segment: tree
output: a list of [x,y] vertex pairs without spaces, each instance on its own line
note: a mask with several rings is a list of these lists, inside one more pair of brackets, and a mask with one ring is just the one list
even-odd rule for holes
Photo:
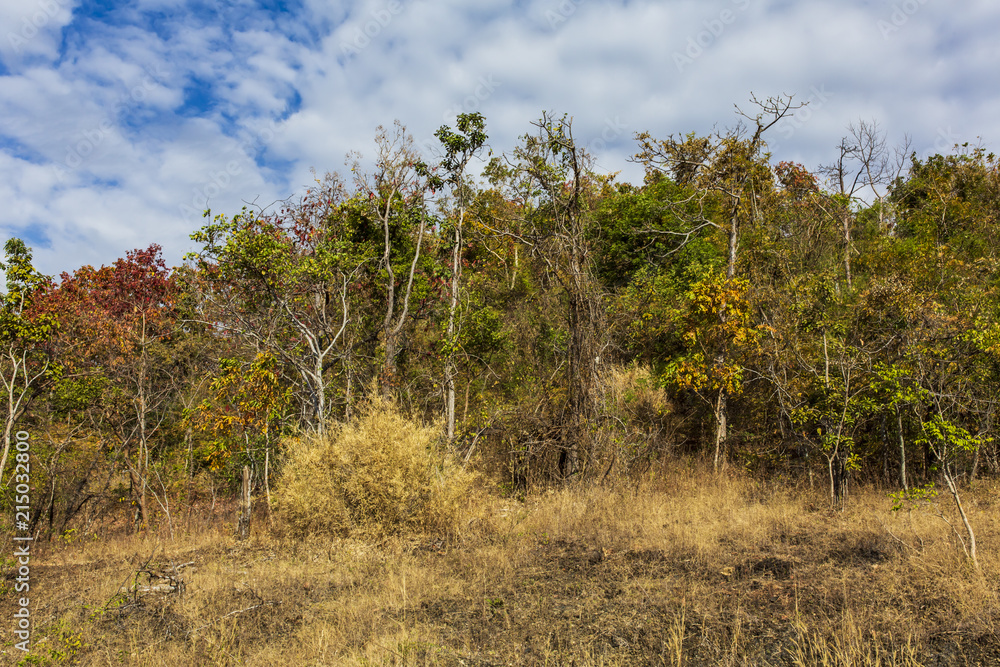
[[330,376],[337,365],[350,377],[349,350],[346,341],[357,287],[366,265],[375,260],[371,244],[355,243],[355,230],[346,207],[347,193],[337,175],[327,175],[296,204],[286,203],[278,213],[255,212],[246,207],[231,218],[221,214],[191,237],[204,245],[200,251],[189,256],[196,267],[201,314],[197,318],[225,335],[236,336],[258,352],[267,352],[294,371],[299,380],[301,424],[310,430],[323,431],[330,412]]
[[845,278],[848,290],[853,289],[852,261],[855,214],[850,208],[867,196],[872,197],[878,217],[880,231],[887,232],[887,206],[890,186],[901,176],[910,140],[892,154],[887,146],[885,133],[879,128],[877,121],[867,122],[862,120],[848,126],[848,136],[843,138],[837,148],[838,154],[836,160],[830,165],[820,167],[820,173],[825,174],[834,187],[833,194],[824,210],[841,222]]
[[145,249],[131,251],[111,265],[96,270],[87,265],[71,274],[62,274],[60,283],[47,300],[46,308],[60,315],[63,324],[60,328],[61,391],[92,393],[94,399],[87,411],[92,429],[111,433],[118,443],[115,448],[130,478],[133,499],[143,526],[149,526],[151,515],[147,501],[151,493],[171,521],[165,494],[159,495],[153,490],[151,477],[153,473],[152,446],[165,420],[172,391],[170,339],[177,327],[175,304],[177,285],[161,256],[160,246],[154,244]]
[[[423,246],[427,233],[429,217],[426,207],[427,193],[433,193],[434,180],[402,123],[396,120],[392,134],[380,125],[376,130],[376,166],[371,174],[364,172],[360,165],[360,155],[355,154],[352,170],[354,174],[355,202],[363,214],[380,229],[382,237],[382,251],[378,266],[383,290],[384,306],[381,329],[382,369],[380,380],[384,397],[388,397],[397,381],[397,359],[404,341],[404,329],[409,321],[416,296],[415,289],[418,285],[418,268],[421,264]],[[404,272],[405,278],[397,278],[397,272]]]
[[[684,295],[682,310],[678,314],[678,327],[683,343],[683,351],[668,366],[664,375],[679,388],[693,391],[703,397],[718,410],[719,403],[711,399],[724,392],[727,396],[738,396],[743,390],[745,356],[753,354],[763,330],[752,321],[752,306],[748,298],[748,282],[738,278],[723,278],[714,272],[710,272]],[[717,439],[713,462],[717,470],[720,466],[722,453]],[[713,415],[717,420],[726,418],[717,412]],[[721,318],[719,312],[726,309],[726,316]]]
[[842,332],[843,336],[831,336],[825,329],[822,333],[822,368],[808,368],[813,381],[808,385],[809,391],[798,408],[793,410],[790,417],[795,426],[804,429],[808,439],[818,440],[818,448],[826,460],[831,502],[833,506],[844,505],[847,494],[849,474],[860,469],[860,458],[857,453],[856,434],[864,419],[873,409],[865,379],[866,350],[850,344],[848,332]]
[[484,120],[480,113],[458,115],[455,132],[443,125],[435,134],[445,147],[445,155],[440,166],[447,175],[446,179],[431,183],[438,186],[446,181],[452,188],[457,199],[458,215],[454,223],[451,268],[450,297],[445,340],[445,352],[446,356],[444,376],[445,394],[446,432],[449,443],[453,440],[455,431],[455,380],[457,371],[455,359],[456,349],[456,319],[462,271],[461,257],[463,242],[463,229],[466,212],[469,204],[470,188],[465,182],[465,173],[468,163],[480,150],[487,139]]
[[0,264],[0,269],[6,270],[6,293],[0,296],[0,344],[3,356],[0,366],[0,382],[3,388],[5,409],[4,421],[3,450],[0,456],[0,483],[2,485],[15,427],[24,414],[39,385],[50,369],[50,359],[44,345],[55,329],[56,323],[51,315],[35,311],[33,307],[38,296],[52,287],[49,278],[38,273],[31,264],[31,252],[20,239],[12,238],[5,243],[6,262]]
[[594,205],[594,194],[600,183],[591,170],[592,158],[573,140],[572,119],[567,116],[557,119],[545,112],[540,120],[532,123],[537,132],[522,137],[522,143],[513,151],[513,160],[492,160],[487,172],[495,182],[507,182],[509,197],[520,204],[519,213],[505,221],[505,229],[492,231],[510,236],[529,248],[543,261],[549,275],[557,282],[565,297],[568,335],[566,365],[567,400],[563,420],[563,451],[560,457],[560,472],[566,478],[580,471],[580,446],[586,436],[585,426],[592,409],[590,395],[597,352],[595,337],[599,316],[600,299],[593,273],[589,231]]
[[212,471],[228,467],[236,452],[242,454],[240,463],[249,462],[255,479],[261,480],[270,511],[270,480],[273,445],[285,426],[291,401],[291,390],[286,386],[279,372],[277,361],[270,353],[260,352],[248,364],[233,358],[220,360],[219,372],[209,385],[210,397],[203,401],[191,417],[191,421],[202,431],[210,436],[210,441],[202,454]]
[[985,261],[995,262],[998,256],[1000,217],[996,204],[1000,191],[1000,159],[982,148],[965,144],[949,155],[934,155],[923,161],[912,155],[908,177],[894,181],[887,200],[895,207],[897,214],[895,233],[900,241],[899,250],[911,255],[925,253],[929,256],[946,261],[953,256],[965,263],[981,262],[976,271],[982,275]]
[[957,455],[961,453],[974,453],[983,443],[983,438],[971,435],[968,431],[945,418],[939,412],[935,412],[922,426],[922,433],[918,442],[922,442],[932,449],[940,462],[941,474],[948,490],[954,501],[968,539],[968,544],[963,539],[962,546],[977,571],[981,571],[977,553],[976,537],[962,502],[954,466]]
[[[736,278],[741,228],[760,220],[768,197],[773,191],[773,178],[765,153],[765,133],[783,118],[803,105],[793,105],[791,95],[759,101],[755,96],[751,100],[758,110],[754,115],[746,114],[737,107],[737,113],[754,124],[750,129],[740,124],[734,129],[707,142],[690,136],[684,139],[654,140],[648,132],[637,135],[641,150],[633,157],[647,169],[647,179],[656,172],[667,173],[695,185],[690,199],[672,207],[675,214],[687,223],[683,230],[662,232],[676,238],[678,249],[700,234],[709,230],[725,232],[727,250],[726,279]],[[720,385],[716,392],[714,412],[716,428],[714,441],[715,465],[717,471],[724,459],[725,445],[728,436],[728,399],[731,393],[725,385]],[[726,368],[728,351],[724,345],[711,362],[720,369]],[[721,323],[728,317],[726,303],[722,302],[717,312]],[[697,202],[697,211],[693,216],[685,210],[693,202]]]

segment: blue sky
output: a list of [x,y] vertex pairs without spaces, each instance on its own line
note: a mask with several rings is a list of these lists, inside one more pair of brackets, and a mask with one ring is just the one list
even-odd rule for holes
[[602,171],[621,171],[619,179],[638,182],[643,174],[627,157],[635,151],[634,134],[706,133],[735,124],[734,103],[746,109],[748,97],[788,94],[811,104],[768,136],[776,160],[796,160],[811,168],[831,161],[849,122],[878,121],[893,146],[909,136],[918,155],[949,151],[953,143],[978,142],[995,151],[1000,133],[1000,6],[993,0],[968,0],[959,6],[939,0],[660,0],[377,0],[358,2],[298,0],[262,2],[224,1],[0,0],[0,236],[21,236],[33,248],[37,267],[47,274],[110,263],[131,249],[159,242],[172,265],[194,247],[188,235],[203,224],[199,211],[234,212],[246,201],[268,204],[301,193],[313,180],[312,172],[343,171],[346,152],[372,153],[375,128],[400,119],[429,153],[435,130],[464,110],[484,113],[493,150],[509,152],[543,110],[573,115],[575,137],[593,152]]

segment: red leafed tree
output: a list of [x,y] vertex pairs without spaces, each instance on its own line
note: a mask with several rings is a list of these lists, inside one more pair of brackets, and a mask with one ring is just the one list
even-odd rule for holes
[[797,199],[812,193],[819,192],[817,178],[812,174],[801,164],[782,160],[775,168],[775,173],[778,180],[787,192]]
[[84,416],[95,429],[113,439],[113,450],[128,473],[133,501],[137,508],[143,525],[148,525],[150,516],[148,502],[151,492],[151,446],[164,418],[166,402],[171,386],[170,373],[171,356],[165,345],[178,324],[175,306],[178,290],[173,276],[160,255],[160,246],[154,244],[143,250],[131,251],[112,265],[96,269],[87,265],[70,274],[63,273],[58,287],[50,293],[47,306],[61,321],[57,351],[64,387],[87,386],[97,399]]

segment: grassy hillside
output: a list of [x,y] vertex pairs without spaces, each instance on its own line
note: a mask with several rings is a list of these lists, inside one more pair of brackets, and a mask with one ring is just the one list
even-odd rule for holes
[[[1000,664],[1000,586],[998,488],[994,482],[970,489],[966,502],[979,538],[982,577],[968,565],[949,522],[956,523],[948,502],[893,513],[886,493],[873,488],[855,492],[844,512],[832,512],[819,489],[786,488],[732,475],[718,479],[695,468],[683,468],[629,490],[565,489],[517,501],[483,497],[455,535],[414,535],[367,541],[282,535],[259,517],[251,540],[236,542],[230,525],[207,526],[171,540],[147,536],[37,546],[32,574],[33,650],[23,664],[144,665],[986,665]],[[24,656],[8,642],[2,647],[4,664],[14,664]],[[183,591],[136,593],[136,587],[179,584]],[[2,614],[13,615],[12,582],[7,577]],[[175,576],[174,583],[149,573]]]

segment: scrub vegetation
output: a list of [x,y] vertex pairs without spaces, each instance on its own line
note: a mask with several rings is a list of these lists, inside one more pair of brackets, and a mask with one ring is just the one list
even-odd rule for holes
[[[2,614],[31,610],[30,652],[3,635],[4,664],[787,665],[991,665],[1000,662],[997,628],[1000,351],[1000,166],[995,155],[970,144],[924,158],[889,144],[876,122],[853,122],[825,166],[773,163],[767,144],[802,108],[791,97],[751,99],[728,128],[707,136],[637,134],[634,160],[646,170],[641,184],[598,171],[569,117],[545,113],[509,151],[489,147],[486,119],[466,113],[438,131],[439,153],[422,155],[401,123],[376,130],[373,160],[351,155],[349,172],[320,175],[302,194],[271,206],[206,214],[183,265],[168,267],[157,245],[131,251],[111,265],[42,276],[19,238],[5,243],[6,289],[0,297],[0,509]],[[21,590],[15,547],[31,537],[30,596]]]

